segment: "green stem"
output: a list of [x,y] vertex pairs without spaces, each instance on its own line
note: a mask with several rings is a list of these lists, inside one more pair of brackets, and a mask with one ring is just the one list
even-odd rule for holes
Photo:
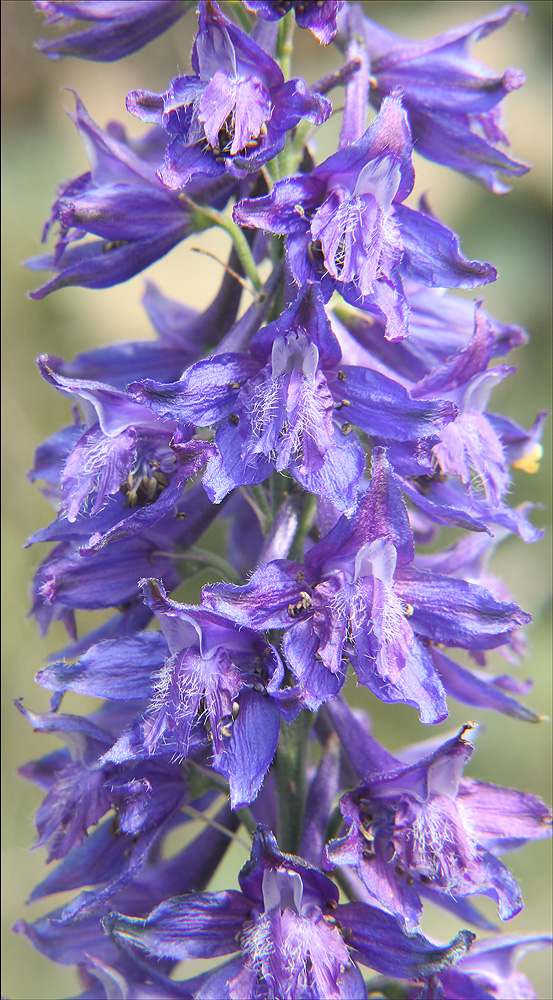
[[180,197],[192,208],[194,215],[194,225],[198,231],[217,225],[228,233],[232,240],[241,264],[256,291],[260,291],[262,284],[250,248],[242,230],[233,220],[223,213],[207,207],[197,205],[183,193]]
[[[291,11],[280,21],[277,43],[277,59],[280,65],[285,79],[290,78],[292,66],[293,42],[295,27],[295,14]],[[285,147],[277,157],[280,177],[285,177],[295,172],[297,165],[294,156],[290,137],[288,136]]]
[[243,807],[238,811],[238,815],[247,832],[253,837],[257,828],[257,824],[249,808],[247,807]]
[[312,126],[312,123],[305,119],[298,123],[295,130],[292,146],[293,156],[298,164],[301,159],[304,142]]
[[[268,317],[268,322],[277,320],[280,316],[284,309],[284,282],[281,283],[275,294]],[[279,262],[283,261],[284,257],[284,241],[282,236],[273,236],[271,240],[271,258],[274,266]]]
[[311,494],[304,494],[304,505],[294,540],[290,549],[289,559],[300,562],[303,560],[303,552],[305,540],[309,531],[312,526],[316,511],[316,497]]
[[285,80],[290,77],[293,48],[293,40],[295,28],[295,16],[292,10],[280,21],[276,49],[276,57],[281,67]]
[[309,734],[313,714],[304,709],[296,720],[289,725],[282,725],[275,764],[275,773],[279,806],[279,820],[278,841],[281,850],[287,853],[297,853],[301,833],[307,788],[306,773]]

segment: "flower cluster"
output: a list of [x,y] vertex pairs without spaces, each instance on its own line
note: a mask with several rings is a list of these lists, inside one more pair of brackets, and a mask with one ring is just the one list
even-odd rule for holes
[[[35,730],[58,734],[67,745],[21,770],[47,793],[36,815],[38,840],[56,866],[33,892],[32,901],[69,888],[78,895],[46,917],[16,925],[48,959],[78,967],[86,997],[341,1000],[379,994],[418,998],[529,997],[532,986],[515,968],[519,955],[547,943],[545,936],[484,938],[462,928],[449,945],[429,940],[420,929],[424,905],[435,905],[482,930],[492,928],[471,897],[491,896],[503,921],[523,908],[521,891],[500,855],[549,833],[552,816],[537,797],[465,776],[477,726],[392,753],[373,738],[368,717],[350,708],[341,693],[350,670],[377,702],[411,705],[427,727],[448,718],[448,698],[534,723],[540,718],[518,699],[526,685],[484,669],[492,649],[512,663],[525,652],[521,629],[530,619],[488,567],[495,548],[509,533],[533,543],[541,534],[508,500],[512,469],[537,470],[543,412],[528,431],[487,406],[493,388],[515,371],[504,359],[527,335],[449,290],[478,288],[496,279],[493,265],[465,257],[458,236],[422,202],[406,205],[415,185],[413,150],[502,192],[502,180],[528,169],[501,151],[500,103],[524,78],[512,68],[499,78],[471,56],[470,45],[525,10],[518,3],[426,42],[404,40],[367,19],[364,7],[339,0],[244,0],[222,8],[213,0],[200,0],[190,70],[172,79],[163,93],[134,89],[126,109],[151,127],[140,140],[130,139],[121,124],[96,125],[77,96],[74,122],[90,156],[90,170],[60,187],[43,238],[56,229],[55,249],[28,265],[55,275],[31,294],[36,300],[71,284],[98,290],[128,280],[199,230],[218,225],[232,236],[233,251],[213,303],[201,315],[148,284],[143,302],[158,339],[117,344],[83,353],[70,362],[45,354],[38,359],[41,376],[73,402],[74,421],[38,447],[32,473],[56,508],[56,518],[28,542],[56,542],[35,573],[32,610],[42,631],[61,619],[70,642],[36,677],[53,695],[46,714],[16,705]],[[110,61],[141,48],[193,8],[179,0],[112,3],[35,2],[52,23],[89,22],[39,46],[44,53]],[[295,24],[344,54],[344,66],[312,86],[289,74]],[[328,93],[346,88],[338,150],[316,164],[308,136],[334,109]],[[236,889],[210,892],[209,883],[233,839],[248,848]],[[88,717],[65,714],[60,708],[68,690],[102,700]],[[207,568],[215,578],[193,604],[179,600],[178,586]],[[108,610],[103,625],[77,635],[76,610]],[[222,518],[228,524],[225,554],[201,539]],[[215,958],[222,964],[188,978],[182,960]],[[449,548],[438,547],[443,526],[460,529]],[[258,268],[266,261],[272,270],[263,284]],[[190,838],[192,819],[206,827]],[[240,309],[244,288],[254,299]]]

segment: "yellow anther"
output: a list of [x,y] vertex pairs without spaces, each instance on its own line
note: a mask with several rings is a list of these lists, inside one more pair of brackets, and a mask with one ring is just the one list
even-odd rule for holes
[[521,470],[529,474],[534,474],[538,472],[540,461],[543,455],[543,447],[537,442],[527,454],[523,455],[512,463],[513,468]]

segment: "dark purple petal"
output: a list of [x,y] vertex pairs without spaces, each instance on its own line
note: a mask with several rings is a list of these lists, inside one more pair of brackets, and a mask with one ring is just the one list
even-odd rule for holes
[[280,725],[280,711],[274,700],[252,690],[245,690],[238,699],[239,710],[238,715],[232,725],[230,736],[224,740],[222,750],[214,757],[213,767],[228,778],[229,782],[231,805],[233,809],[239,809],[251,803],[256,796],[275,755]]
[[445,400],[420,401],[413,399],[402,385],[371,369],[347,365],[341,369],[345,378],[336,377],[330,384],[335,399],[340,400],[345,398],[350,404],[347,410],[347,419],[372,435],[387,440],[418,442],[421,438],[438,439],[443,432],[445,425],[455,418],[457,410],[453,404]]
[[149,379],[129,385],[129,390],[139,402],[145,404],[158,414],[182,422],[208,426],[230,415],[235,407],[239,389],[243,382],[257,374],[258,367],[254,360],[242,354],[222,354],[198,362],[187,369],[179,381],[171,385],[163,385]]
[[420,721],[427,726],[443,721],[448,715],[447,703],[444,690],[439,676],[425,647],[419,642],[415,641],[411,646],[404,666],[393,681],[390,677],[382,677],[370,662],[364,662],[359,655],[354,661],[354,667],[361,683],[368,687],[379,699],[389,704],[400,703],[409,704],[419,711]]
[[150,697],[156,672],[160,669],[168,653],[166,641],[161,633],[146,632],[133,636],[104,641],[88,650],[81,659],[71,665],[63,661],[50,664],[39,672],[36,679],[43,686],[55,691],[72,690],[82,694],[125,701]]
[[402,265],[405,275],[413,280],[432,287],[451,287],[472,288],[496,280],[497,272],[491,265],[475,261],[470,261],[461,254],[459,239],[452,231],[429,215],[415,211],[404,205],[397,205],[395,210],[399,223],[404,254],[402,260]]
[[313,631],[311,622],[305,621],[297,624],[286,632],[283,641],[283,650],[286,660],[299,684],[302,699],[308,708],[315,711],[323,703],[337,695],[344,683],[346,672],[344,666],[336,673],[332,673],[316,656],[320,641]]
[[[421,115],[414,112],[412,116],[413,130],[417,137],[417,151],[427,158],[471,177],[483,184],[496,194],[506,194],[511,190],[501,175],[505,175],[507,179],[527,174],[530,169],[530,165],[512,157],[477,132],[472,131],[471,115],[436,114],[428,111]],[[519,84],[523,82],[519,74]]]
[[487,590],[463,581],[436,574],[423,573],[411,567],[405,567],[396,574],[394,586],[396,593],[414,609],[409,623],[417,633],[435,641],[472,649],[493,648],[506,640],[509,632],[529,622],[531,618],[519,609],[517,605],[495,600]]
[[127,0],[125,4],[105,2],[66,2],[58,0],[36,0],[35,7],[48,16],[45,23],[49,25],[59,20],[65,25],[69,19],[89,21],[93,25],[82,31],[72,31],[60,38],[42,39],[35,46],[46,55],[54,59],[69,55],[84,59],[106,62],[118,60],[140,49],[169,28],[190,9],[190,4],[181,0]]
[[422,982],[435,972],[456,962],[466,953],[476,935],[464,929],[448,946],[440,947],[433,944],[421,934],[406,935],[394,917],[383,911],[362,903],[350,903],[337,906],[335,917],[349,932],[348,943],[355,959],[384,975],[400,979]]
[[337,29],[336,20],[338,12],[343,5],[344,0],[327,0],[323,5],[315,0],[307,0],[297,6],[293,3],[276,5],[272,0],[244,0],[244,5],[259,17],[270,21],[279,19],[287,13],[287,7],[295,11],[298,26],[309,29],[316,38],[324,45],[328,44],[335,36]]
[[329,816],[340,787],[340,745],[336,736],[332,736],[326,743],[316,772],[310,784],[305,806],[300,843],[298,849],[298,854],[312,865],[320,866],[324,847]]
[[222,584],[205,587],[202,592],[202,603],[222,615],[227,616],[240,625],[245,625],[257,629],[281,628],[291,624],[296,607],[301,600],[302,589],[312,583],[314,578],[302,564],[285,560],[275,560],[257,570],[244,587]]
[[106,288],[126,281],[165,255],[188,234],[188,223],[184,219],[152,237],[113,246],[109,241],[100,240],[68,248],[59,262],[51,255],[32,258],[25,263],[32,270],[54,270],[58,275],[28,294],[37,301],[62,287],[78,286],[90,288]]
[[447,693],[463,703],[476,707],[495,710],[515,718],[534,723],[541,721],[541,716],[519,702],[505,691],[502,685],[503,678],[492,677],[481,671],[468,670],[457,664],[438,650],[433,647],[430,651],[435,666]]
[[147,919],[132,918],[114,913],[104,919],[104,924],[111,934],[125,943],[132,944],[155,956],[185,959],[208,958],[232,953],[238,950],[237,937],[240,933],[251,903],[242,893],[230,890],[216,893],[194,893],[167,900],[154,909]]

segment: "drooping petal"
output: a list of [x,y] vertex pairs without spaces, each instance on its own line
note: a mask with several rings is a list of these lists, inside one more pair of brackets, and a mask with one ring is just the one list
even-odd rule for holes
[[421,934],[406,935],[394,917],[382,910],[359,903],[340,904],[336,911],[336,917],[351,933],[347,940],[355,959],[384,975],[411,981],[421,982],[441,968],[446,968],[466,953],[476,935],[464,929],[448,946],[440,947],[433,944]]
[[207,958],[234,953],[237,949],[237,936],[240,932],[251,903],[242,893],[231,890],[215,893],[192,893],[185,896],[167,900],[154,909],[147,919],[131,918],[114,913],[105,918],[104,924],[116,938],[135,945],[153,955],[178,959]]
[[216,755],[213,765],[216,770],[229,778],[231,807],[239,810],[245,805],[249,805],[256,796],[275,755],[280,725],[280,712],[276,702],[252,690],[247,690],[238,699],[239,713],[232,726],[230,736],[224,741],[222,750]]

